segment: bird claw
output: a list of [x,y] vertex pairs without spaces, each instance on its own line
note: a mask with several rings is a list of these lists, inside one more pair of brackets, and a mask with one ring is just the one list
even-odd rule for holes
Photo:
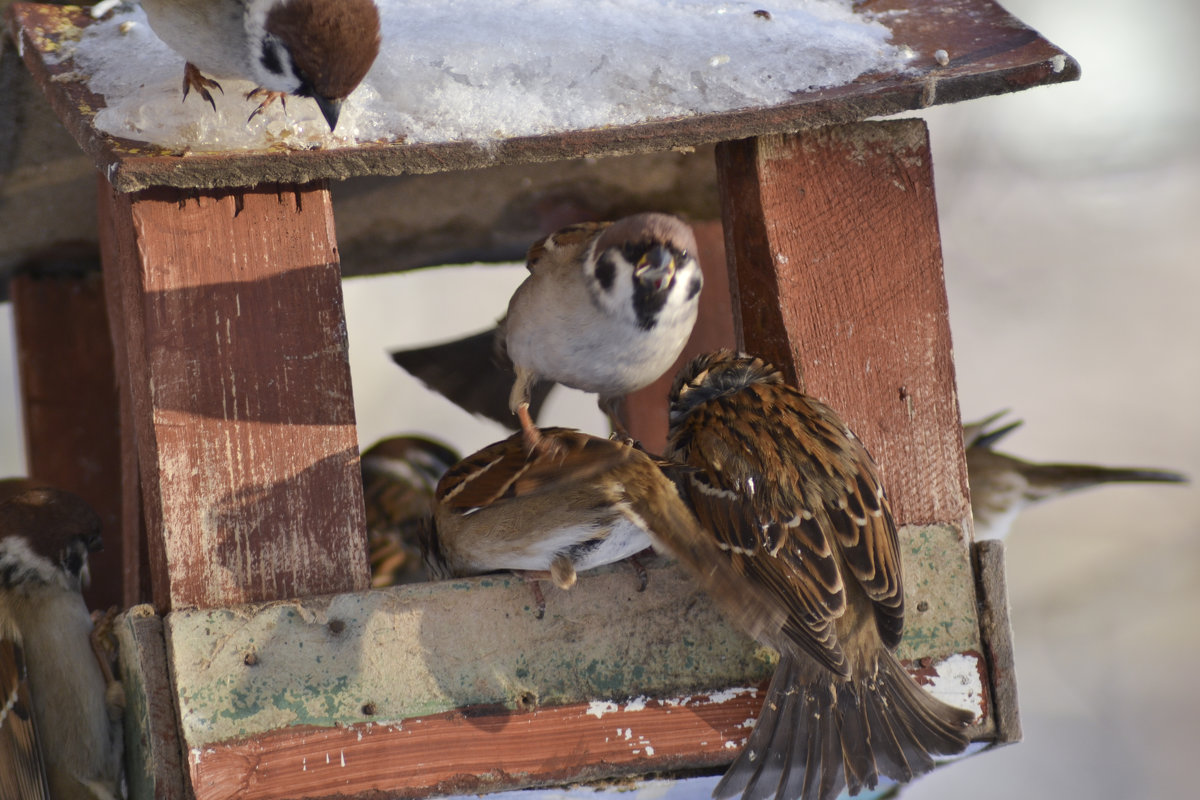
[[112,671],[112,660],[116,651],[114,632],[115,619],[118,613],[118,608],[114,606],[102,612],[98,610],[92,612],[91,616],[93,624],[93,628],[90,634],[90,644],[98,663],[107,686],[112,686],[116,681]]
[[535,618],[541,620],[545,617],[546,601],[539,582],[542,577],[548,577],[548,573],[544,572],[520,570],[515,573],[529,586],[535,602]]
[[282,92],[271,91],[261,87],[259,87],[245,94],[247,100],[257,99],[261,97],[265,97],[251,113],[247,119],[247,123],[251,122],[255,117],[262,113],[273,103],[278,100],[286,114],[286,94]]
[[222,86],[216,81],[206,77],[192,63],[186,63],[183,82],[183,98],[185,102],[189,93],[193,88],[206,101],[210,104],[214,112],[216,111],[215,101],[208,89],[215,88],[223,94]]
[[637,590],[639,593],[644,592],[648,585],[648,573],[645,567],[636,554],[627,559],[628,563],[633,569],[638,579],[638,586]]

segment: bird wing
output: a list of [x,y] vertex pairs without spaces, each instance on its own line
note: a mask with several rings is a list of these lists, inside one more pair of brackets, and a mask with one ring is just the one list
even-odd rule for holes
[[[686,463],[699,469],[682,482],[682,491],[703,527],[711,532],[736,569],[752,582],[767,589],[773,602],[788,610],[780,638],[806,652],[837,675],[848,676],[850,668],[833,626],[847,609],[845,580],[851,576],[874,603],[881,636],[889,648],[898,643],[904,619],[897,534],[877,477],[865,450],[829,409],[793,391],[783,395],[787,403],[812,403],[811,409],[784,409],[746,418],[727,409],[720,412],[723,423],[707,420],[708,412],[701,408],[689,415]],[[742,391],[757,393],[753,385]]]
[[50,796],[38,734],[32,712],[31,698],[25,672],[22,648],[11,638],[0,639],[0,797],[21,800],[49,800]]
[[552,444],[531,454],[526,453],[521,433],[515,434],[507,439],[493,444],[462,460],[441,478],[436,493],[439,502],[446,508],[463,512],[488,506],[500,501],[563,488],[568,483],[591,480],[623,460],[623,445],[564,428],[544,428],[541,435]]

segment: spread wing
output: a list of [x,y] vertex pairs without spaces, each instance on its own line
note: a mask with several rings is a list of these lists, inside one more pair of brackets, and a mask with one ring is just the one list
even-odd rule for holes
[[[703,527],[709,530],[736,570],[749,582],[765,588],[772,602],[784,609],[787,617],[776,636],[767,639],[777,647],[789,644],[811,655],[836,674],[848,676],[850,667],[836,635],[835,622],[846,612],[846,580],[854,580],[874,603],[881,637],[890,648],[898,644],[904,616],[896,531],[874,468],[863,447],[828,408],[791,390],[773,394],[771,402],[794,404],[793,408],[769,409],[747,420],[744,414],[716,407],[727,401],[721,397],[693,411],[685,422],[687,429],[672,441],[687,443],[671,455],[699,469],[683,482],[682,490]],[[741,391],[756,396],[742,410],[767,401],[753,385]]]
[[50,796],[39,741],[33,716],[29,688],[25,675],[23,651],[14,640],[0,638],[0,797],[21,800],[49,800]]

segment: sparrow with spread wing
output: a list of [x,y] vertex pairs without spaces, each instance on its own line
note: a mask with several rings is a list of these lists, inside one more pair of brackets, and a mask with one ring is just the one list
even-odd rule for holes
[[716,595],[718,603],[739,608],[742,620],[753,614],[752,605],[765,604],[756,638],[781,652],[761,713],[747,744],[714,791],[714,797],[832,800],[846,786],[852,795],[885,776],[904,782],[933,768],[932,755],[958,753],[966,747],[965,727],[975,715],[941,702],[917,685],[893,654],[903,632],[904,599],[897,531],[877,468],[864,447],[832,409],[786,384],[777,369],[753,356],[720,351],[697,357],[677,375],[671,394],[667,458],[695,469],[680,486],[697,517],[754,599]]

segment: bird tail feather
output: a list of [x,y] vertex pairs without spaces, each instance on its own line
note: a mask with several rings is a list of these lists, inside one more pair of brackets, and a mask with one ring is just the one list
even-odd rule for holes
[[772,680],[759,718],[746,746],[712,793],[717,800],[739,797],[746,800],[833,800],[845,787],[852,796],[864,788],[874,788],[882,776],[904,783],[934,768],[933,755],[953,755],[964,750],[968,742],[964,729],[974,717],[971,712],[942,703],[919,687],[890,652],[882,649],[876,657],[875,669],[856,670],[856,677],[846,681],[806,676],[796,657],[783,656]]
[[[517,429],[517,421],[508,404],[515,374],[510,364],[504,363],[497,357],[494,342],[497,329],[493,328],[465,338],[429,346],[391,352],[393,361],[428,387],[467,411],[495,421],[512,430]],[[539,382],[531,393],[530,412],[533,419],[537,419],[541,408],[554,384],[550,382]]]

